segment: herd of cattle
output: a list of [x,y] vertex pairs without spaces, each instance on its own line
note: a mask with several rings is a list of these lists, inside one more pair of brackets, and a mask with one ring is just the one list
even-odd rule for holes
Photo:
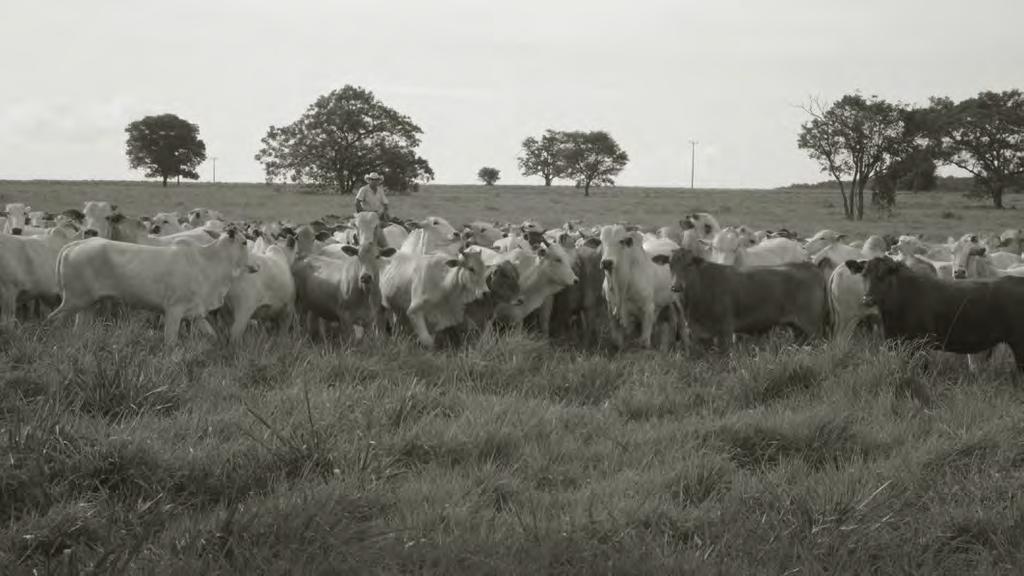
[[849,338],[860,324],[879,324],[887,338],[927,339],[933,347],[962,354],[990,353],[1000,343],[1010,346],[1019,368],[1024,369],[1024,233],[1010,230],[997,237],[968,236],[932,244],[914,236],[878,237],[847,243],[843,235],[826,229],[802,241],[787,231],[757,231],[744,226],[722,228],[710,213],[689,214],[674,225],[650,231],[622,224],[587,226],[575,221],[547,231],[533,221],[517,225],[474,222],[458,229],[442,218],[382,222],[376,213],[362,212],[346,219],[331,215],[306,224],[286,222],[226,222],[221,214],[206,209],[131,218],[107,202],[89,201],[80,209],[50,215],[21,204],[7,204],[0,238],[0,319],[4,324],[49,311],[48,322],[74,315],[76,327],[85,322],[101,300],[162,312],[165,342],[175,343],[182,320],[191,320],[201,331],[216,334],[209,320],[227,318],[231,340],[237,340],[251,324],[273,324],[287,331],[296,317],[315,338],[337,329],[345,339],[369,330],[389,332],[410,328],[423,346],[434,347],[437,338],[486,332],[496,325],[527,325],[545,334],[593,342],[606,329],[617,347],[632,339],[645,348],[690,341],[728,350],[737,334],[760,334],[779,326],[791,328],[800,341],[822,337]]

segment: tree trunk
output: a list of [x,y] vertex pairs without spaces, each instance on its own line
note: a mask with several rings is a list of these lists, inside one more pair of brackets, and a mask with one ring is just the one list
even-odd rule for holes
[[1004,190],[1003,186],[996,186],[992,191],[992,197],[995,208],[1000,209],[1004,209],[1003,198],[1003,194]]
[[546,187],[550,187],[552,183],[553,177],[551,176],[544,176],[545,186]]
[[863,220],[864,214],[864,190],[866,186],[866,180],[860,183],[857,188],[857,220]]
[[163,176],[162,177],[162,186],[166,188],[167,186],[168,178],[169,177],[165,175]]
[[584,193],[585,197],[589,197],[589,191],[591,183],[588,179],[587,181],[584,182]]

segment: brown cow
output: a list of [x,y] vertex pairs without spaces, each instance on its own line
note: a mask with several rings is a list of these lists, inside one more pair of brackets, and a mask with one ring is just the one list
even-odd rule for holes
[[669,264],[673,277],[673,292],[682,293],[683,311],[693,338],[706,342],[712,339],[722,351],[729,351],[734,333],[755,334],[765,332],[776,326],[787,326],[793,329],[799,339],[819,337],[825,326],[827,315],[825,281],[815,266],[806,262],[743,269],[709,262],[682,247],[673,252],[671,258],[662,254],[654,258],[655,264]]
[[879,307],[884,333],[890,339],[925,339],[933,348],[960,354],[973,354],[988,350],[1000,343],[1006,343],[1013,352],[1018,369],[1024,370],[1024,323],[1019,319],[1024,318],[1024,278],[1009,277],[948,282],[926,275],[914,273],[905,265],[883,257],[864,262],[850,261],[846,263],[849,270],[864,276],[866,287],[865,304]]

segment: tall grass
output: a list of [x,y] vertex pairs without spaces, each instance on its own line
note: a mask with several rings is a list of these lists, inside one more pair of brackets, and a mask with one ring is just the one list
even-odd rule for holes
[[0,331],[0,564],[11,573],[315,573],[319,572],[518,573],[1018,573],[1024,565],[1024,442],[1023,396],[1009,361],[972,375],[959,360],[865,338],[849,344],[822,343],[799,348],[784,336],[746,341],[732,357],[635,351],[616,354],[552,344],[519,331],[441,352],[424,352],[408,339],[361,341],[345,347],[253,332],[235,349],[195,335],[176,350],[165,350],[144,317],[125,316],[83,335],[33,324]]

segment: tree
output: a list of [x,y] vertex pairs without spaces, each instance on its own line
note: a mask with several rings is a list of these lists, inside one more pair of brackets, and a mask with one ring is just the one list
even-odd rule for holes
[[543,178],[545,186],[550,186],[553,180],[563,176],[564,169],[561,164],[562,156],[563,133],[548,129],[540,139],[529,137],[524,140],[522,144],[523,153],[518,159],[520,171],[525,176],[539,175]]
[[148,116],[130,123],[125,130],[128,135],[126,146],[130,169],[146,169],[145,176],[162,178],[162,184],[166,188],[168,179],[183,177],[187,179],[197,180],[199,176],[195,169],[206,159],[206,145],[199,137],[199,127],[173,114],[162,114],[155,116]]
[[484,166],[478,171],[477,176],[486,186],[493,186],[500,178],[500,170],[496,168]]
[[[847,219],[864,219],[864,189],[873,176],[886,170],[894,161],[907,155],[914,145],[905,124],[907,110],[904,106],[892,104],[876,97],[865,98],[858,93],[844,96],[827,108],[819,102],[813,101],[804,109],[813,118],[802,125],[797,147],[808,151],[809,156],[820,163],[823,172],[829,172],[839,185],[843,201],[844,213]],[[849,180],[849,194],[845,186]]]
[[1019,89],[1000,92],[981,92],[978,96],[956,103],[947,98],[932,98],[931,109],[934,116],[932,139],[937,144],[941,160],[971,173],[982,193],[991,198],[995,207],[1003,209],[1003,192],[1019,182],[1024,173],[1024,95]]
[[381,103],[371,92],[362,88],[348,85],[319,97],[294,123],[281,127],[270,126],[255,159],[263,165],[268,183],[280,179],[332,190],[340,194],[351,193],[368,173],[375,172],[382,174],[386,188],[402,191],[417,188],[417,182],[433,180],[434,174],[428,162],[416,154],[422,131],[410,118]]
[[629,161],[628,155],[607,132],[601,131],[583,132],[561,132],[560,160],[564,176],[573,179],[578,187],[584,187],[584,196],[588,196],[591,185],[614,185],[614,179]]

